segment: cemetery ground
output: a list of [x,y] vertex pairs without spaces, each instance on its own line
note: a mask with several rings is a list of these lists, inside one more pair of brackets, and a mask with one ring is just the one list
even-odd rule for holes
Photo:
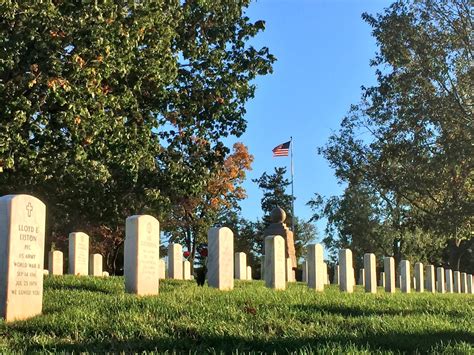
[[474,353],[474,299],[473,295],[457,294],[403,293],[385,294],[380,287],[377,294],[365,294],[360,285],[353,294],[341,293],[336,285],[326,286],[325,292],[315,292],[302,283],[290,283],[286,291],[276,291],[265,287],[262,281],[236,281],[234,290],[225,292],[206,287],[198,287],[194,281],[160,280],[160,295],[150,297],[139,297],[124,293],[124,281],[122,277],[95,278],[68,276],[45,276],[43,314],[25,321],[19,321],[7,324],[0,320],[0,351],[68,351],[96,351],[167,350],[200,352],[275,352],[279,353],[364,352],[394,353],[401,352]]

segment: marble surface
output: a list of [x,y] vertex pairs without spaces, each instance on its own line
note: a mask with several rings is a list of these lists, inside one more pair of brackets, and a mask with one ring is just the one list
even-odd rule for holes
[[126,292],[142,296],[151,295],[155,295],[159,293],[159,256],[160,234],[160,228],[158,220],[152,216],[148,215],[137,215],[126,218],[126,233],[124,253],[124,266],[125,288]]
[[210,287],[218,288],[220,290],[232,290],[234,286],[234,237],[232,231],[226,227],[220,228],[211,228],[208,233],[208,259],[207,263],[208,275],[208,283]]
[[376,293],[377,291],[376,262],[376,258],[375,254],[371,253],[366,253],[364,256],[364,277],[365,285],[364,285],[366,293]]
[[69,274],[87,276],[89,273],[89,237],[86,233],[80,232],[74,232],[69,234]]
[[42,310],[43,285],[46,207],[42,201],[30,195],[8,195],[0,198],[0,315],[7,322],[26,319],[41,314]]

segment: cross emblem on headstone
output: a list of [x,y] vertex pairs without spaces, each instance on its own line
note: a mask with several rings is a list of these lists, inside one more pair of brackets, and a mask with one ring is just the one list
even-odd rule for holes
[[31,212],[32,214],[33,207],[31,203],[32,202],[28,202],[27,207],[26,205],[27,214],[28,212],[28,217],[31,217]]

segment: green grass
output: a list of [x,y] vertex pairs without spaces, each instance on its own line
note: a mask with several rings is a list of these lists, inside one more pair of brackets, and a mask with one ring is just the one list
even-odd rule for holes
[[249,352],[304,353],[346,353],[350,352],[383,353],[417,352],[422,353],[474,353],[474,296],[458,294],[440,295],[424,294],[365,294],[360,287],[352,294],[340,293],[335,286],[328,287],[323,294],[314,292],[301,283],[291,284],[286,291],[275,291],[265,288],[261,281],[237,282],[233,291],[223,292],[207,287],[197,287],[193,281],[164,280],[160,284],[160,295],[153,297],[138,297],[124,293],[124,281],[122,277],[99,278],[66,276],[56,277],[45,277],[43,315],[28,320],[6,324],[0,320],[0,351],[54,352],[155,350],[159,351],[233,353]]

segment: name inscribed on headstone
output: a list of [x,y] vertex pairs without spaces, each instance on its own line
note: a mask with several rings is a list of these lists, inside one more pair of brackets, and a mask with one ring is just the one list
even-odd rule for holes
[[8,321],[28,318],[41,313],[43,288],[43,265],[45,221],[45,205],[35,197],[27,195],[8,195],[0,198],[0,304],[1,315]]

